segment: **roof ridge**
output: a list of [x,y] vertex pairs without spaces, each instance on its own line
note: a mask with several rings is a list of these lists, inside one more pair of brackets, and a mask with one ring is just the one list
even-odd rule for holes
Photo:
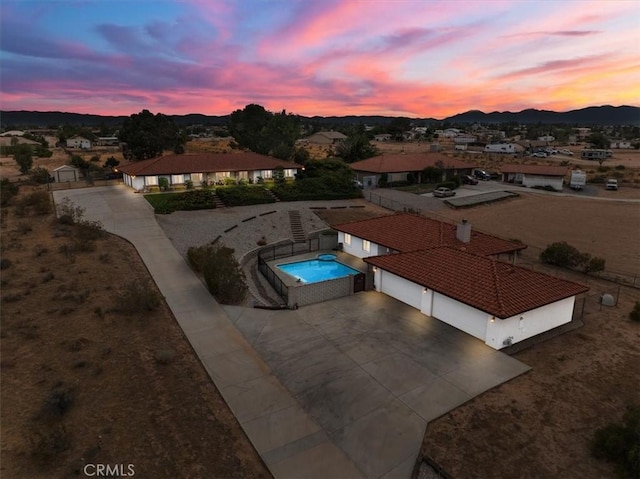
[[502,317],[506,316],[506,309],[505,309],[502,297],[502,288],[500,282],[500,277],[498,273],[497,264],[497,260],[486,258],[491,261],[491,265],[493,276],[494,284],[495,288],[496,300],[498,306],[498,310],[502,313]]

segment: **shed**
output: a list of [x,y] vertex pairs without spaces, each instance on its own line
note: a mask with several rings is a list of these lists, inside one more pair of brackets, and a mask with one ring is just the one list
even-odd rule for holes
[[56,182],[61,182],[78,181],[80,178],[79,171],[77,168],[67,165],[65,165],[54,169],[54,177]]

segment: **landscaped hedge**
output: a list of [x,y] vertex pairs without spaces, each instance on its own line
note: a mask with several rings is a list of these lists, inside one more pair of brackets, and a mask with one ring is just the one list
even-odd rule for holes
[[155,214],[168,214],[180,210],[190,210],[211,209],[215,208],[214,192],[210,190],[194,190],[181,193],[170,193],[145,195],[145,199],[154,207]]
[[275,199],[263,186],[225,186],[225,187],[216,187],[216,193],[218,196],[226,206],[241,206],[270,203],[274,203]]
[[299,201],[328,200],[349,199],[362,197],[362,191],[359,189],[350,185],[332,184],[320,178],[307,178],[309,179],[297,180],[293,183],[289,183],[282,185],[275,185],[272,189],[273,193],[282,201]]

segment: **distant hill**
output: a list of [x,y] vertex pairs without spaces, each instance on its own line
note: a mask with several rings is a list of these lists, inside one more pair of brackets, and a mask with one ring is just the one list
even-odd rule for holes
[[[476,109],[439,120],[432,118],[410,118],[415,123],[437,123],[448,122],[454,124],[474,123],[495,124],[514,122],[520,124],[572,124],[584,126],[597,125],[640,125],[640,107],[626,106],[597,106],[563,112],[557,112],[545,110],[528,109],[517,112],[497,112],[485,113]],[[47,127],[67,124],[79,126],[116,126],[121,124],[128,116],[107,116],[59,112],[13,111],[0,111],[0,124],[4,127]],[[329,125],[346,124],[386,125],[398,117],[382,116],[353,116],[307,117],[300,117],[305,121]],[[217,116],[198,114],[168,115],[180,126],[194,125],[217,126],[223,125],[227,122],[229,115]]]
[[535,123],[552,124],[606,125],[635,125],[640,124],[640,108],[631,106],[600,106],[562,112],[557,112],[545,110],[529,109],[518,112],[497,112],[485,113],[481,111],[473,110],[450,117],[445,120],[454,123],[502,123],[515,122],[521,124],[531,124]]

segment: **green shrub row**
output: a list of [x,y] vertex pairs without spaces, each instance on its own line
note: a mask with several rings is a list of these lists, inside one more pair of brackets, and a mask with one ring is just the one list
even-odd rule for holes
[[243,206],[259,204],[274,203],[275,199],[263,186],[247,186],[241,185],[239,186],[232,186],[218,187],[215,191],[224,204],[228,206]]
[[325,181],[321,178],[307,178],[309,179],[298,180],[293,183],[288,183],[280,185],[276,185],[271,189],[277,197],[283,201],[302,201],[325,200],[331,200],[360,198],[363,192],[350,184],[334,183]]
[[145,195],[145,199],[154,207],[155,214],[168,214],[180,210],[190,210],[211,209],[215,208],[214,191],[210,190],[192,190],[182,193],[169,193]]

